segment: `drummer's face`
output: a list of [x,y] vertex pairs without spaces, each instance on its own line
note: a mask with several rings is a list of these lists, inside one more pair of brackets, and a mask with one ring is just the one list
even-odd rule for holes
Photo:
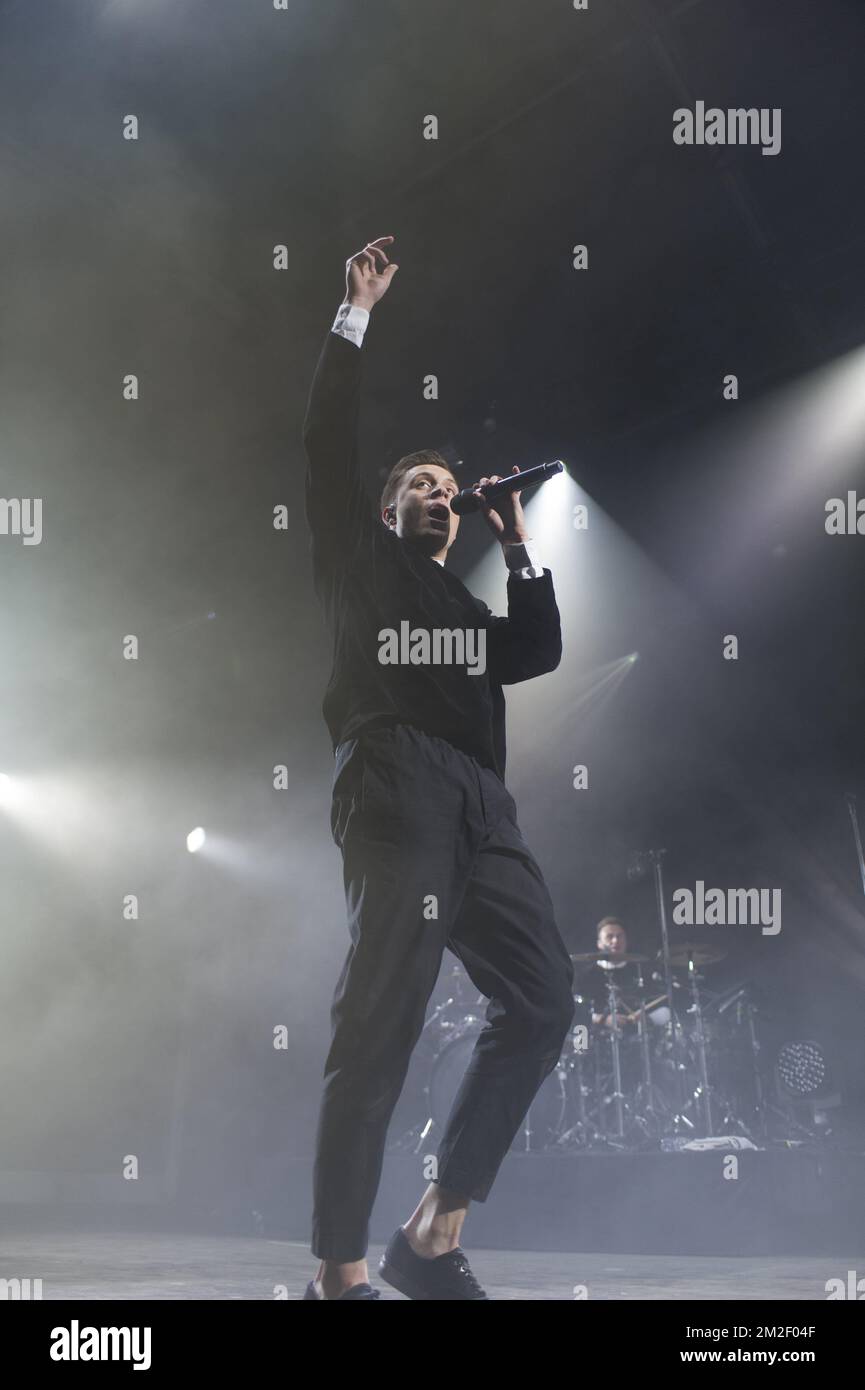
[[626,934],[624,928],[611,925],[603,928],[598,937],[598,949],[613,954],[618,954],[626,952],[627,946]]

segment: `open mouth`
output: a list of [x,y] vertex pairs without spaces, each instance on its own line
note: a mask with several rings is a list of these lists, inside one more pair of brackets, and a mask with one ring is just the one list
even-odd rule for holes
[[445,525],[449,525],[449,508],[444,504],[439,503],[430,505],[428,509],[428,514],[431,520]]

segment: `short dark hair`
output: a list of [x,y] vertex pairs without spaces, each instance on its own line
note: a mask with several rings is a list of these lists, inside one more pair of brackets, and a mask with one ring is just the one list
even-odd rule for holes
[[608,916],[601,919],[597,925],[596,932],[598,936],[604,928],[610,926],[615,926],[620,928],[626,932],[626,928],[619,918]]
[[413,467],[434,465],[443,468],[452,473],[451,467],[447,460],[441,454],[434,450],[421,450],[404,456],[393,466],[384,485],[381,496],[381,511],[385,510],[395,499],[403,476]]

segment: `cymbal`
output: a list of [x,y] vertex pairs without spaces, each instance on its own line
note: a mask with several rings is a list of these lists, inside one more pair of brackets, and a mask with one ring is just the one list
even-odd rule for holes
[[570,954],[570,959],[575,962],[596,962],[603,961],[614,962],[618,961],[625,962],[646,962],[650,958],[642,954],[601,952]]
[[703,943],[685,942],[677,945],[671,950],[670,955],[671,964],[675,966],[686,967],[691,963],[698,967],[718,962],[726,957],[727,953],[724,949]]

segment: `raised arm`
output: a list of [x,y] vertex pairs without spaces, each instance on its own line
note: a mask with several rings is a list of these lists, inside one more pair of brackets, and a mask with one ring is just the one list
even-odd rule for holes
[[398,267],[388,259],[386,249],[394,237],[381,237],[346,261],[346,292],[334,324],[325,341],[314,376],[303,429],[303,439],[308,461],[305,486],[306,516],[312,534],[314,565],[318,572],[348,558],[374,525],[374,514],[362,482],[357,454],[357,429],[362,371],[362,339],[372,308],[386,292]]

